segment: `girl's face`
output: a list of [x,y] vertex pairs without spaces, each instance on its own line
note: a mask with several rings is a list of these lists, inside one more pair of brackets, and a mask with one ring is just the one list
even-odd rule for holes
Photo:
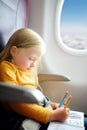
[[17,48],[16,46],[12,46],[10,52],[13,58],[12,63],[16,65],[18,69],[26,71],[27,70],[33,67],[36,67],[34,66],[38,63],[37,62],[41,56],[41,51],[37,48]]

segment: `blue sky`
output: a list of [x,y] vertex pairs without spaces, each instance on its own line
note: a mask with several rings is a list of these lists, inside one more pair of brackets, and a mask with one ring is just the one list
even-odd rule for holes
[[62,39],[65,44],[67,44],[67,46],[68,46],[75,49],[87,49],[87,0],[65,0],[64,4],[63,5],[60,22],[60,27]]
[[70,27],[74,28],[72,27],[79,28],[83,28],[87,29],[87,0],[65,0],[63,7],[61,18],[61,25],[66,28]]

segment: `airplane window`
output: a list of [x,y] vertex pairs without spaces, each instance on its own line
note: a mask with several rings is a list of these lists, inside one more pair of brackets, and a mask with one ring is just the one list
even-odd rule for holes
[[61,42],[57,42],[62,44],[61,45],[63,46],[64,50],[65,48],[71,52],[75,52],[79,54],[86,53],[87,55],[87,0],[58,0],[56,16],[56,33],[58,34],[56,34],[58,38],[56,39],[59,40],[59,38]]

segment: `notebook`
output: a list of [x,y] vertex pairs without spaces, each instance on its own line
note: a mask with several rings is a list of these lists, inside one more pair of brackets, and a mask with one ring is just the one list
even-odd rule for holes
[[82,112],[74,111],[70,111],[70,115],[69,118],[64,122],[66,123],[54,122],[50,122],[50,123],[47,130],[85,130],[84,125],[84,113]]

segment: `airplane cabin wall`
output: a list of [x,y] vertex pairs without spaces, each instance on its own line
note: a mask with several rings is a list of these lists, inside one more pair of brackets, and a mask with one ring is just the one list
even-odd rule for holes
[[69,106],[70,108],[74,110],[83,111],[87,114],[87,106],[86,102],[87,88],[87,65],[87,55],[83,56],[76,56],[72,54],[67,53],[62,50],[58,44],[60,44],[56,41],[55,32],[55,14],[56,10],[57,0],[29,0],[29,28],[30,28],[38,32],[43,38],[46,44],[47,50],[42,60],[42,68],[40,72],[41,73],[49,73],[63,75],[70,77],[71,81],[67,82],[49,82],[41,83],[42,86],[45,94],[52,100],[59,102],[63,96],[66,90],[70,90],[69,91],[72,96],[72,100]]

